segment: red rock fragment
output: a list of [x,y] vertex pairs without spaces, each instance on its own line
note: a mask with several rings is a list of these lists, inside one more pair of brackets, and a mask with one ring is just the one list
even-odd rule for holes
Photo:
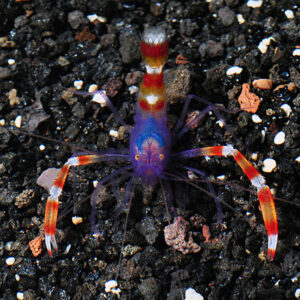
[[208,225],[203,225],[202,230],[203,237],[205,238],[205,243],[214,243],[218,242],[218,238],[216,238],[212,239],[211,236],[210,230]]
[[183,253],[184,255],[190,253],[196,253],[200,251],[201,247],[193,241],[192,234],[190,231],[188,234],[188,240],[186,240],[186,239],[189,223],[186,221],[181,217],[177,217],[175,221],[171,224],[165,227],[164,230],[164,235],[165,241],[168,246],[172,246],[174,249],[179,251]]
[[179,65],[182,64],[186,64],[191,62],[186,59],[188,58],[185,58],[181,53],[179,54],[178,54],[176,58],[175,63]]
[[102,86],[102,89],[104,89],[108,97],[112,97],[116,96],[121,89],[123,83],[121,79],[119,78],[112,78],[108,80],[107,83]]
[[251,92],[250,91],[250,85],[247,83],[246,83],[242,85],[242,90],[238,100],[240,104],[241,109],[248,112],[255,113],[257,112],[259,106],[261,101],[259,97],[255,94]]
[[258,80],[254,80],[252,84],[254,88],[262,90],[268,90],[272,88],[272,83],[273,83],[271,79],[256,79]]
[[29,242],[29,246],[31,251],[32,251],[33,256],[36,257],[42,253],[42,240],[43,240],[41,236],[37,236],[37,237]]
[[83,30],[81,32],[77,33],[76,34],[75,39],[78,41],[88,41],[92,42],[92,41],[96,40],[96,35],[90,32],[89,31],[89,27],[87,26],[85,26]]

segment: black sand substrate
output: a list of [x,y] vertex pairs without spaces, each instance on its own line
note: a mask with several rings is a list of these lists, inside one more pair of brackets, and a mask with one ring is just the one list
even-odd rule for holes
[[[212,1],[117,1],[99,0],[15,1],[0,1],[0,120],[3,127],[15,128],[14,122],[21,117],[21,130],[65,142],[66,144],[48,141],[20,133],[0,129],[0,299],[62,299],[118,299],[117,295],[105,292],[104,284],[116,276],[120,252],[124,252],[117,281],[121,299],[182,299],[186,289],[191,287],[206,299],[294,299],[300,291],[300,191],[299,187],[300,35],[300,10],[297,1],[263,0],[260,7],[252,8],[250,2],[238,0]],[[115,220],[115,210],[122,200],[126,181],[100,191],[102,203],[97,206],[97,224],[104,232],[104,240],[95,241],[90,229],[90,202],[86,200],[93,190],[93,181],[104,177],[123,165],[111,162],[77,169],[75,185],[69,179],[64,191],[57,228],[58,254],[51,258],[43,245],[42,254],[34,258],[27,243],[40,234],[42,228],[47,192],[36,184],[37,177],[46,169],[52,167],[59,168],[79,148],[95,151],[125,151],[128,147],[129,135],[124,133],[108,108],[102,108],[88,98],[68,95],[67,90],[77,80],[83,80],[82,90],[88,90],[90,83],[105,88],[124,120],[132,125],[136,95],[131,93],[141,80],[144,71],[139,50],[140,37],[145,25],[163,25],[168,33],[170,51],[165,73],[170,95],[168,118],[170,126],[174,126],[181,111],[185,95],[190,93],[198,95],[233,111],[240,106],[237,100],[243,83],[252,83],[254,79],[271,78],[274,86],[268,90],[250,89],[263,99],[256,114],[262,119],[255,123],[251,113],[240,111],[236,113],[220,112],[240,143],[233,139],[231,133],[222,128],[214,114],[207,116],[199,126],[184,136],[173,150],[178,151],[192,148],[233,143],[262,172],[264,159],[270,158],[276,161],[276,169],[269,173],[263,173],[269,185],[283,201],[276,200],[279,223],[279,243],[274,262],[268,262],[265,257],[267,238],[257,198],[245,176],[231,158],[194,159],[185,163],[203,170],[214,180],[224,174],[226,180],[214,185],[218,198],[234,207],[234,211],[223,205],[223,231],[216,226],[216,210],[213,199],[206,194],[180,183],[172,184],[176,211],[189,222],[193,239],[202,247],[200,253],[184,255],[174,251],[164,242],[163,231],[168,222],[162,190],[157,186],[149,195],[144,195],[142,185],[137,185],[132,202],[123,251],[121,247],[126,215],[126,210]],[[212,237],[210,242],[206,242],[202,234],[203,225],[209,226]],[[285,141],[277,146],[273,141],[279,131],[285,132]],[[242,68],[241,74],[227,75],[227,70],[234,65]],[[205,108],[194,100],[189,112]],[[72,223],[72,216],[80,216],[84,220],[78,226]],[[92,23],[87,17],[95,13],[99,18]],[[119,132],[117,138],[108,133],[111,129]],[[206,183],[198,183],[201,187],[206,188]]]

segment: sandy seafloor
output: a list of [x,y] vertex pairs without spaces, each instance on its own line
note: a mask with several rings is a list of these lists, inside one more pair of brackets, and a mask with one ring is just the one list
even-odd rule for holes
[[[267,78],[274,82],[271,90],[250,89],[263,100],[256,113],[260,118],[259,124],[252,121],[252,113],[242,111],[235,113],[220,112],[240,143],[233,139],[230,133],[220,126],[214,114],[207,116],[199,126],[187,134],[173,147],[172,152],[205,146],[233,144],[241,150],[262,173],[263,160],[270,157],[276,161],[276,169],[263,175],[277,197],[286,201],[276,200],[279,225],[279,242],[274,262],[268,262],[265,257],[267,238],[257,199],[247,179],[232,158],[194,159],[183,163],[204,170],[214,181],[218,176],[225,175],[224,184],[214,184],[218,197],[233,207],[234,211],[223,205],[223,231],[216,226],[216,208],[210,196],[182,183],[172,183],[176,212],[190,222],[189,230],[195,242],[201,246],[201,252],[185,255],[174,251],[164,242],[163,229],[168,223],[163,197],[158,185],[148,197],[148,204],[143,203],[143,186],[137,185],[132,202],[118,283],[121,299],[182,299],[187,288],[191,287],[206,299],[294,299],[300,288],[300,220],[299,165],[300,57],[295,50],[300,47],[300,10],[298,1],[262,0],[260,7],[252,8],[244,1],[235,0],[219,1],[109,1],[101,0],[15,1],[0,1],[0,118],[2,125],[12,128],[17,117],[22,116],[22,130],[65,142],[73,146],[38,139],[24,134],[0,131],[0,299],[16,299],[18,293],[26,299],[118,299],[116,295],[104,291],[104,283],[114,278],[117,269],[126,215],[125,211],[115,220],[115,210],[124,193],[125,180],[101,192],[102,204],[97,206],[97,224],[104,232],[104,239],[98,242],[93,238],[90,228],[90,201],[81,202],[93,191],[92,182],[105,176],[125,165],[111,162],[77,169],[78,180],[74,186],[70,179],[65,187],[60,210],[64,216],[59,219],[57,227],[58,254],[51,258],[43,245],[42,254],[34,258],[27,243],[41,233],[47,192],[36,184],[36,180],[43,170],[52,167],[59,168],[80,147],[91,151],[122,152],[129,148],[129,134],[122,134],[122,129],[109,110],[80,96],[69,97],[64,94],[75,80],[83,80],[83,91],[93,83],[108,90],[112,101],[126,122],[133,124],[136,95],[130,93],[139,83],[144,70],[139,51],[140,36],[145,26],[164,25],[169,37],[169,58],[165,68],[171,102],[168,111],[169,126],[173,127],[180,114],[186,93],[196,94],[233,111],[240,106],[237,101],[243,83],[252,83],[254,79]],[[213,239],[217,239],[219,243],[206,243],[202,233],[203,223],[209,227]],[[234,65],[243,68],[239,75],[227,76],[226,71]],[[274,144],[274,136],[281,131],[285,132],[285,141],[279,145]],[[206,108],[194,100],[188,112]],[[71,222],[74,215],[83,217],[82,223],[76,226]],[[266,37],[269,41],[263,54],[258,46]],[[99,15],[99,19],[92,24],[87,17],[93,14]],[[120,131],[118,139],[109,134],[111,129]],[[180,65],[176,59],[181,53],[186,63]],[[196,216],[204,221],[200,224],[189,221]],[[7,265],[8,257],[14,257],[14,265]],[[291,113],[281,108],[285,103],[290,107]],[[294,88],[287,89],[289,83],[294,83]],[[205,183],[197,183],[200,187],[207,188]]]

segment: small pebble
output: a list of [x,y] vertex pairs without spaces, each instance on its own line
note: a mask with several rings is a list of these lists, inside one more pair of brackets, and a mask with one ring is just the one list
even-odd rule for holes
[[72,219],[72,223],[75,225],[77,225],[83,222],[83,218],[78,216],[73,216]]
[[236,17],[234,11],[229,8],[229,7],[226,6],[221,8],[218,11],[218,15],[223,25],[227,27],[233,24],[235,20]]
[[295,295],[296,299],[300,299],[300,288],[298,288],[297,290],[296,288]]
[[23,300],[24,298],[24,293],[22,292],[18,292],[17,295],[16,294],[18,300]]
[[21,126],[22,121],[22,117],[19,115],[18,115],[15,120],[14,123],[15,123],[15,127],[20,128]]
[[294,49],[292,55],[295,56],[300,56],[300,49]]
[[1,119],[0,121],[0,125],[3,126],[5,126],[5,119]]
[[188,288],[185,292],[185,300],[204,300],[204,298],[201,294],[196,292],[193,288]]
[[264,160],[263,163],[264,164],[263,169],[262,167],[263,172],[267,173],[271,173],[276,167],[277,165],[275,160],[270,158],[268,158]]
[[280,108],[285,112],[287,118],[288,117],[289,117],[292,111],[291,107],[287,104],[283,104]]
[[96,188],[98,184],[98,180],[94,180],[92,183],[94,188]]
[[119,134],[118,135],[118,131],[112,129],[109,131],[109,135],[113,137],[118,138]]
[[4,247],[6,251],[12,251],[13,247],[13,242],[12,241],[8,241],[5,245]]
[[99,93],[98,93],[94,95],[92,99],[92,101],[97,103],[101,105],[101,107],[105,107],[106,106],[106,102],[102,95]]
[[257,161],[258,155],[257,153],[253,153],[251,154],[251,158],[253,161]]
[[266,114],[267,116],[271,116],[275,114],[275,111],[273,109],[269,108],[267,109],[266,110]]
[[231,76],[237,74],[241,74],[241,73],[243,70],[243,68],[236,66],[234,66],[230,68],[226,71],[226,75],[229,76]]
[[41,144],[39,147],[40,151],[44,151],[46,147],[44,146],[46,145]]
[[220,120],[216,121],[216,123],[217,124],[222,128],[224,127],[224,123]]
[[270,79],[256,79],[258,80],[254,80],[253,83],[252,82],[254,88],[262,90],[268,90],[272,88],[272,80]]
[[9,265],[9,266],[14,264],[15,262],[15,258],[13,257],[8,257],[6,260],[6,264]]
[[73,81],[75,82],[73,83],[75,88],[78,90],[80,90],[81,89],[83,85],[83,81],[81,80],[75,80],[77,81]]
[[253,8],[258,8],[262,6],[263,2],[263,0],[250,0],[247,2],[247,6]]
[[253,114],[252,117],[252,121],[255,123],[261,123],[262,121],[262,120],[257,114]]
[[[9,100],[10,106],[13,106],[19,104],[20,99],[17,95],[17,91],[16,89],[12,89],[5,95],[7,95]],[[1,69],[0,68],[0,73],[2,73]]]
[[284,12],[286,17],[289,19],[293,19],[294,18],[294,14],[292,10],[287,10]]
[[68,244],[65,249],[63,253],[64,255],[68,254],[71,248],[71,244]]
[[19,274],[15,274],[15,279],[18,283],[19,282],[21,278]]
[[13,59],[8,59],[8,64],[11,65],[15,64],[15,60]]
[[110,280],[105,283],[105,291],[106,293],[113,292],[111,293],[118,295],[118,297],[121,291],[118,287],[118,283],[114,280]]
[[99,21],[101,23],[105,23],[107,22],[107,18],[100,16],[99,16],[96,14],[91,14],[93,15],[88,15],[87,17],[91,23],[96,22],[94,21]]
[[220,180],[225,180],[225,175],[221,175],[217,176],[217,179]]
[[237,19],[239,24],[241,24],[245,23],[245,20],[242,14],[237,14]]
[[268,37],[270,38],[266,38],[261,41],[258,46],[259,49],[262,54],[265,54],[266,53],[271,42],[271,40],[275,41],[276,40],[272,37]]
[[300,163],[300,156],[299,156],[295,159],[296,161],[296,162]]
[[133,85],[128,88],[128,89],[131,95],[134,94],[139,91],[138,87],[137,87]]
[[281,131],[277,133],[274,138],[274,142],[276,145],[280,145],[284,143],[285,141],[285,133],[282,131]]
[[276,287],[278,287],[280,283],[281,280],[280,279],[276,281],[274,285]]
[[94,84],[91,84],[88,89],[88,92],[92,93],[93,92],[97,91],[98,89],[98,85]]

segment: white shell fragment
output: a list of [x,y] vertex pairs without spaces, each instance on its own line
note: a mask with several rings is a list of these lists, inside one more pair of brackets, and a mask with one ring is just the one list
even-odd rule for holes
[[263,2],[263,0],[250,0],[247,2],[247,6],[253,8],[258,8],[262,6]]
[[216,121],[216,123],[217,124],[222,128],[224,127],[224,123],[220,120]]
[[22,292],[17,292],[17,295],[16,296],[18,300],[23,300],[24,298],[24,293]]
[[277,133],[274,138],[274,142],[276,145],[280,145],[284,143],[285,141],[285,133],[282,131],[281,131]]
[[300,299],[300,288],[299,288],[295,290],[295,297],[296,299]]
[[75,88],[78,90],[80,90],[81,89],[83,85],[83,81],[81,80],[75,80],[77,81],[73,81],[75,82],[73,83]]
[[44,146],[46,145],[41,144],[39,147],[40,151],[44,151],[46,147]]
[[71,248],[71,244],[68,244],[65,249],[64,251],[64,255],[68,254]]
[[296,161],[296,162],[300,163],[300,156],[299,156],[295,159]]
[[105,17],[99,16],[96,14],[90,14],[92,15],[88,15],[87,17],[91,23],[96,22],[94,21],[99,21],[101,23],[105,23],[107,22],[107,18]]
[[111,293],[118,295],[118,297],[121,291],[118,287],[118,283],[114,280],[110,280],[105,283],[105,291],[106,293],[113,292]]
[[285,12],[284,12],[286,17],[289,19],[293,19],[294,18],[294,14],[293,11],[288,9],[289,10],[285,10]]
[[238,66],[234,66],[232,67],[228,69],[227,68],[226,75],[229,76],[235,75],[237,74],[241,74],[241,73],[243,70],[244,69]]
[[263,163],[264,164],[263,169],[262,167],[263,172],[267,173],[271,173],[276,167],[277,165],[275,160],[270,158],[268,158],[264,160]]
[[237,14],[236,16],[239,24],[241,24],[245,23],[245,20],[242,14]]
[[75,225],[77,225],[83,222],[83,218],[78,216],[73,216],[72,219],[72,223]]
[[268,48],[268,47],[273,39],[274,42],[276,40],[272,37],[268,37],[270,38],[266,38],[261,41],[258,46],[259,49],[262,54],[265,54],[267,52]]
[[8,257],[6,260],[6,264],[9,266],[13,265],[15,262],[15,257]]
[[97,103],[101,105],[101,107],[105,107],[106,106],[106,102],[104,97],[99,93],[98,93],[94,95],[92,99],[92,101]]
[[292,53],[293,56],[300,56],[300,48],[296,48],[298,49],[294,49]]
[[18,115],[15,120],[14,123],[15,123],[15,127],[20,128],[22,123],[22,117],[19,115]]
[[8,65],[12,65],[15,64],[15,60],[13,59],[8,59]]
[[95,180],[91,183],[93,183],[93,187],[96,188],[98,184],[98,180]]
[[251,154],[251,158],[253,161],[257,161],[258,157],[258,153],[253,153]]
[[136,93],[140,90],[139,89],[137,86],[133,85],[128,88],[128,89],[131,95]]
[[287,118],[288,117],[289,117],[292,111],[291,107],[287,104],[282,104],[280,108],[285,112]]
[[7,251],[12,251],[14,242],[13,241],[9,241],[5,244],[4,249]]
[[253,114],[252,117],[252,121],[255,123],[261,123],[262,121],[262,120],[257,114]]
[[98,85],[94,84],[91,84],[88,89],[88,92],[92,93],[93,92],[97,91],[98,89]]
[[118,138],[119,136],[118,131],[112,129],[109,131],[109,135],[113,137]]
[[188,288],[185,292],[185,300],[204,300],[204,298],[201,294],[196,292],[193,288]]

